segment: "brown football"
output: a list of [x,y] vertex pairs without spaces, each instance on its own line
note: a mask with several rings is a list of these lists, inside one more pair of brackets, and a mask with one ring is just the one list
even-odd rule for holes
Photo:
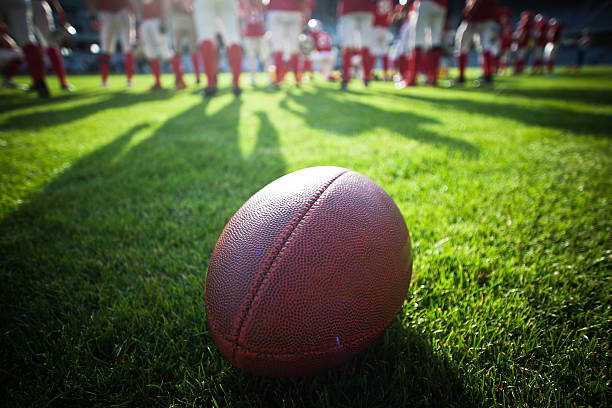
[[228,222],[217,243],[211,258],[206,279],[205,302],[209,330],[221,353],[234,365],[255,374],[276,377],[310,375],[338,365],[359,353],[374,341],[392,321],[404,302],[411,277],[412,261],[410,238],[404,219],[394,202],[382,188],[360,173],[337,167],[316,167],[300,170],[282,177],[263,188],[247,201]]

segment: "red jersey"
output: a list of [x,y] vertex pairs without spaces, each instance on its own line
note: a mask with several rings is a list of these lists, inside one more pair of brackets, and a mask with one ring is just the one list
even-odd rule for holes
[[194,0],[172,0],[172,10],[177,13],[192,15],[194,10],[193,1]]
[[264,17],[263,6],[261,2],[254,3],[250,1],[245,1],[241,3],[243,18],[245,22],[244,33],[244,37],[251,38],[257,38],[265,36]]
[[305,0],[270,0],[270,1],[267,7],[269,11],[296,11],[303,12],[305,5]]
[[481,0],[477,2],[474,0],[466,0],[466,6],[463,13],[466,20],[472,22],[495,21],[497,16],[497,9],[496,0]]
[[535,45],[541,47],[547,44],[548,21],[546,19],[542,19],[535,24],[534,35],[534,41]]
[[393,0],[379,0],[376,5],[374,24],[372,25],[375,27],[379,27],[388,28],[391,23],[391,19],[394,7]]
[[161,0],[142,0],[141,5],[141,12],[143,21],[153,19],[157,19],[162,17],[162,13]]
[[556,44],[560,42],[562,34],[563,26],[559,23],[553,25],[549,25],[549,26],[547,34],[547,41],[551,43],[555,43]]
[[114,13],[122,10],[129,7],[129,0],[98,0],[98,11],[110,12]]
[[332,51],[331,36],[327,32],[323,31],[311,31],[311,35],[313,38],[315,45],[315,50],[321,52]]
[[338,15],[340,16],[351,13],[358,12],[370,12],[374,14],[376,9],[376,4],[374,0],[339,0],[338,7]]

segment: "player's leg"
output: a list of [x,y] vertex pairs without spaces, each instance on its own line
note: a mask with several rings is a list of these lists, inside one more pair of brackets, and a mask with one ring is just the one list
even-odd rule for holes
[[442,54],[442,32],[446,15],[446,11],[443,7],[435,6],[435,12],[431,13],[429,23],[430,27],[431,45],[426,57],[427,63],[427,81],[428,85],[437,86],[438,72],[440,61]]
[[373,56],[371,52],[372,34],[372,30],[374,18],[374,15],[370,13],[358,13],[358,25],[357,30],[358,30],[361,43],[361,49],[360,51],[362,59],[363,69],[363,76],[364,84],[367,86],[371,78],[374,62]]
[[543,62],[543,57],[544,47],[537,45],[539,46],[535,46],[533,52],[534,58],[532,70],[532,73],[537,74],[542,72]]
[[132,83],[132,79],[134,72],[134,58],[132,49],[135,39],[135,25],[134,18],[130,12],[126,9],[124,9],[118,13],[116,17],[119,25],[119,36],[125,60],[125,65],[126,83],[127,87],[131,87]]
[[225,31],[225,38],[227,46],[227,56],[232,76],[233,93],[237,96],[241,93],[239,82],[242,71],[242,58],[243,54],[240,42],[240,30],[239,26],[237,2],[224,0],[217,0],[217,5],[220,19]]
[[355,12],[347,15],[342,16],[339,21],[339,30],[341,39],[342,67],[342,82],[341,89],[346,89],[348,83],[351,77],[351,63],[353,55],[356,53],[355,46],[355,37],[356,25]]
[[151,90],[161,89],[161,70],[160,61],[158,57],[159,39],[159,19],[148,19],[141,23],[140,28],[140,37],[142,41],[144,54],[152,74],[154,77],[154,84],[151,88]]
[[[185,24],[186,17],[189,18],[187,14],[175,13],[173,17],[172,33],[173,43],[173,51],[170,60],[175,76],[175,89],[182,89],[187,88],[183,78],[183,71],[181,63],[181,45],[182,39],[188,35],[187,28]],[[170,40],[166,34],[166,40],[169,44]]]
[[217,58],[216,49],[214,41],[216,25],[215,2],[212,0],[194,0],[194,19],[197,31],[199,43],[204,65],[204,69],[207,79],[207,85],[204,91],[204,96],[213,96],[217,91],[216,77],[217,69]]
[[266,36],[258,37],[257,45],[258,43],[257,49],[257,53],[259,56],[260,61],[262,65],[264,72],[269,72],[270,60],[270,49],[268,40]]
[[185,21],[185,25],[187,28],[188,35],[190,56],[193,67],[195,78],[196,76],[196,83],[199,84],[200,82],[200,58],[198,50],[198,40],[196,27],[193,16],[187,14]]
[[465,83],[465,72],[468,61],[468,54],[472,44],[473,36],[472,24],[466,21],[463,21],[457,30],[455,40],[455,47],[458,60],[457,63],[459,73],[457,81],[459,83]]
[[484,82],[491,85],[492,81],[494,68],[494,63],[492,51],[493,45],[491,41],[493,35],[494,21],[486,21],[478,24],[477,30],[482,52],[482,69]]
[[284,78],[284,69],[283,52],[285,37],[286,37],[285,26],[283,16],[283,12],[277,11],[271,11],[268,16],[269,25],[271,34],[271,38],[273,57],[276,72],[275,70],[274,86],[278,87]]
[[297,85],[300,83],[301,79],[299,63],[300,58],[299,45],[299,35],[302,29],[302,16],[300,12],[287,12],[287,50],[290,56],[289,65],[290,68],[294,74],[294,79]]
[[425,43],[426,30],[428,26],[430,7],[430,2],[419,2],[412,16],[410,37],[409,41],[410,47],[410,52],[408,64],[407,85],[412,86],[416,85],[416,78],[424,62],[423,50]]
[[98,18],[100,26],[100,31],[99,29],[101,52],[99,62],[99,67],[102,85],[104,87],[108,87],[108,78],[110,71],[111,56],[115,51],[116,44],[115,23],[115,13],[103,12],[99,12]]
[[29,3],[24,2],[8,5],[4,4],[0,5],[3,9],[3,14],[7,20],[6,23],[10,32],[18,45],[22,48],[28,67],[28,72],[32,80],[33,84],[32,88],[36,91],[41,98],[46,98],[50,96],[45,79],[45,71],[42,51],[36,42],[33,29],[31,9]]
[[23,51],[19,48],[14,48],[0,49],[0,70],[1,70],[3,79],[2,84],[2,88],[12,89],[21,88],[21,86],[13,81],[14,76],[18,73],[21,68],[23,59]]
[[55,29],[55,25],[51,8],[48,2],[36,1],[32,3],[33,13],[33,19],[38,33],[41,46],[45,51],[51,64],[53,70],[56,74],[59,80],[61,88],[65,90],[71,90],[72,88],[68,82],[63,58],[58,45],[52,34]]
[[546,66],[547,72],[548,74],[552,74],[554,70],[555,62],[555,58],[557,50],[557,47],[555,43],[551,42],[547,43],[544,49],[544,58],[546,62]]
[[166,29],[162,25],[161,19],[157,21],[157,28],[156,33],[158,48],[162,59],[168,61],[172,67],[175,78],[175,89],[184,89],[186,86],[183,79],[183,70],[182,72],[180,57],[173,52],[169,35]]

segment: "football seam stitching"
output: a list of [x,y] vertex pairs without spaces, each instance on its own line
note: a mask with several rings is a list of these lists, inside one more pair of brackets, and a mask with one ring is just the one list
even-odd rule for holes
[[235,337],[232,355],[233,362],[236,362],[236,351],[238,347],[242,347],[238,343],[244,325],[247,320],[252,309],[253,304],[267,279],[268,275],[293,233],[305,218],[312,208],[327,189],[338,179],[350,170],[344,170],[329,181],[317,191],[313,197],[309,201],[304,209],[293,219],[288,228],[281,237],[281,242],[272,249],[258,277],[256,284],[249,294],[249,299],[247,305],[241,313],[238,326]]

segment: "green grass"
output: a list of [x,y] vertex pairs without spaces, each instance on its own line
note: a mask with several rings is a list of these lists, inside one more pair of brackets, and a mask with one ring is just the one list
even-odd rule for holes
[[[222,76],[221,95],[204,103],[195,90],[149,93],[150,76],[137,76],[133,90],[123,90],[123,77],[111,77],[112,89],[101,90],[97,76],[72,78],[79,91],[62,95],[52,79],[54,98],[47,101],[12,91],[0,91],[0,385],[2,406],[315,406],[390,407],[409,406],[608,407],[612,402],[612,263],[611,204],[612,68],[591,68],[579,74],[549,78],[501,77],[493,89],[394,89],[391,83],[374,83],[368,90],[355,81],[348,93],[336,92],[337,84],[310,83],[297,90],[289,86],[277,93],[247,88],[239,101],[228,91],[228,77]],[[255,191],[288,172],[315,165],[341,165],[370,176],[392,196],[403,213],[414,243],[415,273],[406,304],[390,328],[366,352],[341,367],[314,377],[282,380],[255,377],[238,370],[221,357],[208,333],[204,308],[204,283],[209,256],[226,221]]]

